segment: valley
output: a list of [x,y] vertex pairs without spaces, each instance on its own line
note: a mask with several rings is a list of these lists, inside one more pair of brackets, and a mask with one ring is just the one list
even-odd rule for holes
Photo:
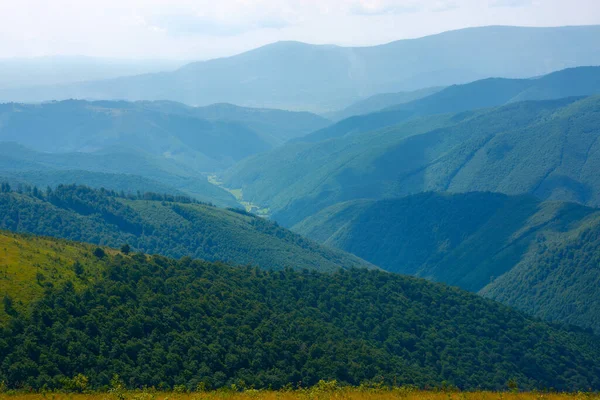
[[266,218],[270,218],[270,212],[269,208],[264,208],[260,206],[244,200],[243,195],[243,191],[240,189],[229,189],[224,187],[222,181],[220,181],[216,174],[208,176],[208,181],[212,184],[221,188],[227,191],[233,195],[239,204],[241,204],[247,212]]

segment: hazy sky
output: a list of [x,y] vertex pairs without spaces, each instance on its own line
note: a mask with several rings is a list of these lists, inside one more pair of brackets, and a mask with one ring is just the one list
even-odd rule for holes
[[372,45],[405,38],[411,38],[469,26],[498,25],[546,26],[600,24],[600,0],[242,0],[0,0],[0,57],[23,57],[47,55],[82,55],[127,58],[147,58],[204,59],[233,54],[279,40],[295,40],[313,43],[329,43],[343,45]]

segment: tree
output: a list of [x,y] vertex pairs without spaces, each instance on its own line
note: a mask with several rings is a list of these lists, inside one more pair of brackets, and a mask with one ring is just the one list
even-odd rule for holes
[[104,250],[99,247],[94,250],[93,255],[97,257],[98,258],[104,258],[106,254]]
[[[84,273],[84,269],[81,263],[78,260],[74,262],[73,269],[76,275],[79,276],[80,276]],[[94,254],[96,255],[95,252]],[[101,258],[103,257],[98,257]]]
[[123,244],[120,249],[123,254],[128,255],[131,251],[131,247],[127,244]]
[[3,301],[4,309],[7,315],[16,316],[17,312],[15,308],[14,309],[13,301],[11,297],[7,295],[5,295]]

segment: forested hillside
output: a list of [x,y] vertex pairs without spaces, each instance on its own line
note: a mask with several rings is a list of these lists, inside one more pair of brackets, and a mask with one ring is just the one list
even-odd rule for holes
[[332,122],[323,117],[307,112],[293,112],[285,110],[240,107],[232,104],[222,103],[201,107],[196,107],[192,109],[193,115],[209,120],[234,121],[242,123],[260,133],[262,138],[273,145],[278,145],[296,137],[300,137],[329,125]]
[[520,102],[496,108],[418,118],[387,129],[342,137],[317,143],[294,143],[275,151],[251,158],[230,169],[224,176],[225,186],[232,188],[241,188],[245,199],[270,208],[274,219],[287,226],[291,226],[324,208],[339,202],[364,198],[377,199],[399,197],[426,191],[468,192],[473,191],[494,191],[512,195],[529,193],[543,199],[572,201],[594,206],[600,204],[600,183],[598,176],[600,154],[597,127],[600,123],[600,96],[544,101]]
[[19,183],[43,187],[50,186],[54,187],[58,184],[82,184],[98,188],[102,187],[113,190],[130,192],[147,191],[173,194],[182,192],[198,200],[215,204],[224,207],[238,207],[238,203],[232,194],[208,182],[207,178],[196,171],[174,160],[153,156],[138,151],[122,148],[114,148],[104,151],[88,153],[77,152],[67,153],[53,153],[36,152],[15,143],[0,143],[0,177],[6,177],[8,182]]
[[543,203],[530,196],[509,196],[493,193],[471,193],[461,194],[423,193],[404,198],[375,201],[360,200],[334,205],[307,219],[293,228],[297,232],[326,244],[348,251],[370,261],[388,271],[424,277],[476,292],[512,268],[528,252],[530,245],[545,235],[554,235],[578,227],[586,219],[600,216],[597,210],[575,204],[554,202]]
[[278,226],[268,221],[236,209],[226,210],[203,204],[194,203],[187,197],[152,194],[142,194],[138,196],[127,196],[103,190],[95,190],[81,186],[61,186],[49,191],[32,188],[23,193],[18,193],[3,185],[4,193],[0,193],[0,229],[50,236],[115,247],[128,243],[134,250],[180,258],[185,256],[210,260],[221,260],[234,264],[259,266],[266,269],[303,268],[331,271],[344,268],[373,266],[356,257],[335,249],[329,249]]
[[600,276],[600,220],[596,218],[578,229],[558,237],[548,237],[536,245],[536,251],[529,252],[526,257],[510,271],[492,282],[480,291],[483,295],[551,321],[562,321],[567,323],[591,328],[596,332],[600,332],[600,302],[599,298]]
[[153,156],[176,160],[197,171],[211,171],[231,165],[235,161],[268,149],[293,137],[308,133],[326,125],[328,121],[311,113],[298,113],[276,110],[259,110],[223,105],[216,105],[209,108],[197,108],[171,102],[135,102],[100,101],[92,102],[71,100],[31,105],[13,103],[0,105],[0,141],[17,143],[36,151],[54,153],[110,151],[114,147],[134,149]]
[[547,320],[573,324],[600,332],[600,305],[598,301],[600,272],[598,238],[600,234],[600,211],[572,203],[542,202],[530,196],[510,196],[494,193],[473,193],[459,194],[423,193],[399,199],[379,200],[358,200],[334,205],[296,225],[293,230],[323,243],[350,252],[391,272],[413,275],[456,286],[479,293]]
[[[81,184],[95,189],[105,188],[116,191],[134,194],[150,192],[161,193],[173,195],[191,195],[173,187],[177,184],[171,186],[143,176],[120,173],[114,173],[96,172],[81,170],[49,170],[19,171],[0,171],[0,182],[4,182],[9,183],[16,191],[19,187],[34,186],[41,188],[49,187],[54,188],[60,185]],[[222,199],[218,198],[222,191],[214,190],[215,196],[211,199],[208,195],[205,199],[206,203],[212,201],[216,203],[223,204],[223,200],[227,206],[236,206],[236,202],[233,201],[229,202],[226,196],[227,192],[223,193]]]
[[[68,388],[76,374],[86,375],[90,388],[106,387],[116,373],[128,387],[152,386],[164,389],[176,386],[213,388],[231,385],[280,388],[296,381],[307,387],[324,378],[351,384],[381,381],[391,384],[415,384],[426,388],[452,384],[464,389],[479,388],[502,389],[510,379],[524,389],[550,387],[560,390],[600,389],[600,350],[597,337],[576,331],[568,331],[532,319],[492,301],[450,287],[383,272],[356,269],[328,274],[288,269],[271,272],[249,267],[238,268],[185,258],[178,261],[161,257],[98,249],[71,243],[0,234],[0,239],[21,248],[33,247],[39,256],[53,259],[47,262],[57,264],[52,271],[67,271],[61,280],[47,277],[46,262],[25,259],[20,265],[20,276],[39,272],[29,285],[45,287],[42,295],[26,301],[19,292],[4,298],[4,309],[9,315],[0,328],[0,379],[10,388]],[[6,272],[0,278],[3,288],[17,277]],[[1,252],[3,258],[12,256],[13,246]]]
[[346,119],[305,136],[296,141],[316,142],[346,135],[370,131],[395,125],[414,117],[446,113],[455,113],[489,107],[494,107],[516,102],[530,100],[548,100],[579,96],[600,95],[600,67],[579,67],[551,73],[545,76],[526,79],[491,78],[460,85],[453,85],[430,95],[421,97],[409,102],[398,101],[397,105],[363,115],[350,116]]
[[354,116],[373,113],[390,107],[411,102],[415,100],[429,96],[444,89],[444,87],[431,87],[408,92],[386,93],[377,94],[361,100],[341,110],[334,112],[325,114],[325,116],[335,121],[342,120]]

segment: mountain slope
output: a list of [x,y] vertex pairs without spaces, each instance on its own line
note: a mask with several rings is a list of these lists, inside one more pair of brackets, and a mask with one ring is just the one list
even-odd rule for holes
[[[389,383],[436,387],[449,384],[464,388],[502,389],[513,378],[525,389],[548,387],[569,391],[600,388],[600,352],[597,337],[544,324],[484,298],[438,284],[378,271],[354,270],[325,274],[287,270],[271,272],[184,259],[178,261],[158,256],[127,255],[109,250],[81,252],[81,245],[62,242],[41,242],[13,235],[8,239],[21,246],[35,245],[41,255],[51,251],[65,261],[63,268],[76,270],[76,277],[47,286],[42,297],[15,308],[11,299],[3,302],[12,317],[0,329],[0,377],[9,387],[64,388],[77,373],[87,375],[92,389],[108,385],[112,376],[117,373],[128,387],[153,386],[166,389],[178,384],[192,389],[202,382],[208,389],[242,383],[258,388],[278,388],[301,381],[303,386],[314,385],[320,379],[335,379],[343,383],[356,384],[377,379]],[[38,268],[25,261],[20,265],[23,275]],[[77,254],[78,267],[72,266],[64,255]],[[3,284],[16,278],[12,275],[0,277]]]
[[390,107],[411,102],[418,99],[426,97],[443,90],[443,87],[432,87],[409,92],[389,93],[384,93],[375,95],[359,101],[341,110],[326,114],[327,117],[335,121],[342,120],[353,116],[374,113]]
[[121,102],[102,102],[64,101],[37,105],[7,104],[0,106],[0,141],[15,142],[37,151],[53,153],[78,152],[92,152],[114,147],[132,148],[159,157],[170,158],[183,162],[197,170],[206,171],[229,165],[234,161],[271,148],[259,133],[239,123],[226,121],[209,121],[184,114],[146,108],[141,104]]
[[548,28],[530,28],[492,26],[453,31],[418,39],[402,40],[379,46],[346,48],[334,46],[319,46],[293,42],[281,42],[265,46],[236,56],[189,64],[176,71],[67,85],[0,91],[0,100],[26,102],[68,98],[146,100],[173,100],[192,105],[205,105],[224,102],[253,107],[266,107],[324,112],[340,109],[362,98],[376,94],[410,90],[468,82],[489,77],[521,78],[541,75],[565,68],[588,65],[600,65],[600,45],[596,39],[600,34],[600,26],[587,26]]
[[300,137],[329,125],[330,120],[308,112],[296,112],[274,109],[262,109],[241,107],[230,104],[214,104],[203,107],[197,107],[192,110],[193,114],[207,120],[213,120],[234,121],[242,123],[260,133],[262,137],[270,143],[277,145],[281,144],[293,138]]
[[290,139],[302,136],[324,127],[331,123],[328,119],[308,112],[298,112],[276,109],[242,107],[232,104],[225,103],[213,104],[202,107],[193,107],[170,101],[142,101],[134,103],[137,107],[162,113],[175,114],[209,121],[224,122],[235,122],[253,130],[264,140],[273,146],[282,144]]
[[600,278],[600,219],[596,218],[576,229],[558,237],[547,238],[539,243],[535,252],[531,252],[518,264],[508,272],[482,289],[480,293],[486,296],[551,321],[560,321],[580,326],[592,328],[596,332],[600,332],[600,305],[598,293]]
[[326,207],[342,201],[365,198],[377,199],[399,197],[426,191],[446,191],[455,192],[490,191],[511,194],[531,193],[539,198],[572,201],[594,206],[600,204],[600,182],[597,175],[599,155],[600,96],[581,99],[574,98],[550,101],[512,103],[503,107],[415,119],[394,127],[363,134],[349,135],[317,143],[296,143],[241,162],[224,175],[224,186],[243,189],[244,199],[270,208],[274,219],[289,227]]
[[294,231],[323,243],[352,253],[389,271],[417,276],[463,288],[478,293],[546,320],[572,324],[600,332],[599,266],[600,211],[571,203],[541,202],[529,196],[508,196],[495,193],[473,193],[459,194],[423,193],[399,199],[379,200],[358,200],[334,205],[296,225]]
[[[35,186],[43,188],[49,187],[54,188],[60,185],[80,184],[97,189],[103,188],[120,192],[129,193],[133,194],[150,192],[173,195],[187,195],[182,191],[178,190],[171,186],[146,178],[140,176],[125,174],[94,172],[79,170],[50,170],[40,171],[24,171],[12,172],[4,171],[0,172],[0,181],[8,183],[16,189],[18,185],[27,186]],[[235,206],[235,203],[229,203],[228,206]],[[211,201],[207,199],[206,202]]]
[[394,125],[418,116],[448,113],[454,113],[489,107],[493,107],[520,101],[533,100],[549,100],[570,97],[596,95],[600,94],[600,67],[578,67],[559,71],[540,77],[528,79],[515,79],[493,78],[481,80],[462,85],[453,85],[430,95],[418,99],[365,115],[354,116],[300,138],[296,141],[316,142],[346,135],[370,131]]
[[508,271],[521,260],[531,245],[543,235],[550,236],[576,228],[587,218],[600,215],[597,210],[574,204],[554,202],[543,203],[530,196],[510,196],[494,193],[469,193],[463,194],[423,193],[404,198],[384,200],[360,200],[342,203],[330,207],[294,226],[294,231],[324,243],[355,254],[389,271],[423,277],[442,282],[476,292],[483,288],[492,280]]
[[12,191],[0,194],[0,229],[57,237],[116,247],[126,243],[137,250],[179,258],[184,256],[212,260],[219,260],[242,265],[255,265],[268,269],[280,269],[292,267],[332,271],[342,268],[373,267],[356,257],[334,249],[329,249],[260,218],[241,212],[220,209],[207,205],[190,203],[189,199],[174,196],[144,195],[140,197],[121,198],[115,193],[78,186],[59,186],[53,191],[41,193],[37,190],[21,194]]
[[6,88],[29,87],[41,85],[52,85],[136,75],[177,69],[184,64],[184,61],[168,60],[134,60],[101,58],[80,56],[45,56],[41,57],[21,58],[0,58],[0,88]]
[[215,204],[224,207],[236,207],[240,205],[230,193],[208,182],[207,178],[173,159],[157,157],[135,150],[120,148],[113,148],[91,153],[47,153],[35,152],[16,143],[0,143],[0,176],[6,177],[8,182],[53,187],[61,183],[73,183],[116,190],[130,193],[138,190],[173,194],[181,192],[201,201]]
[[424,193],[399,199],[379,200],[360,200],[337,204],[314,215],[294,227],[294,231],[323,243],[352,253],[389,271],[422,277],[479,293],[547,320],[577,325],[600,333],[600,308],[598,283],[600,279],[598,240],[600,236],[600,211],[575,204],[555,202],[541,202],[529,196],[512,197],[494,193],[477,193],[455,194]]

